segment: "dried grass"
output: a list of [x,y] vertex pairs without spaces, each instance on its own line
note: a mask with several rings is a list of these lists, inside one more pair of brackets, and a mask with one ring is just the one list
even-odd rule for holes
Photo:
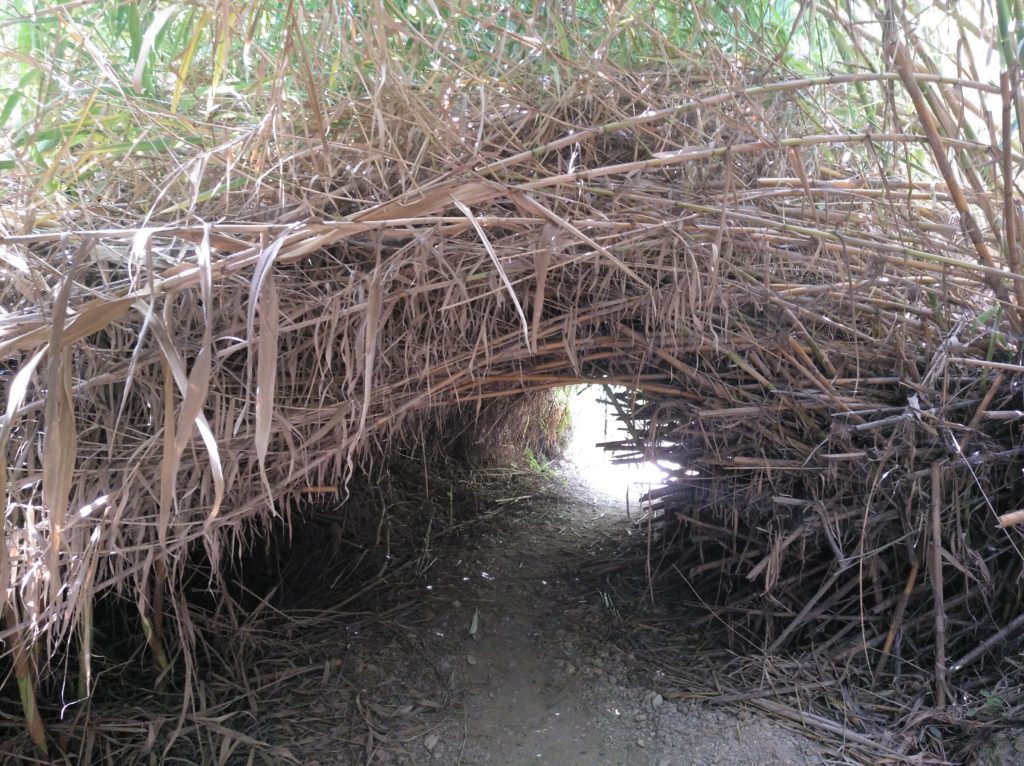
[[[911,561],[925,569],[924,545],[946,564],[933,594],[971,583],[966,601],[947,598],[944,609],[1016,609],[1003,568],[1016,538],[1002,536],[998,555],[985,553],[996,511],[1012,510],[1010,468],[1019,465],[1019,338],[1024,277],[1018,257],[1020,214],[1012,199],[1020,149],[1009,127],[950,113],[948,98],[962,98],[967,114],[1009,113],[1018,98],[996,84],[941,74],[906,28],[887,71],[854,71],[880,51],[865,27],[827,7],[823,17],[843,20],[857,53],[847,74],[795,77],[767,58],[740,63],[690,57],[635,18],[629,32],[654,39],[657,58],[617,66],[609,56],[567,59],[544,37],[498,30],[497,50],[432,74],[403,67],[390,42],[365,30],[356,53],[375,65],[363,86],[339,95],[312,69],[292,71],[317,95],[303,108],[272,92],[259,122],[214,124],[217,140],[199,156],[178,145],[156,155],[127,154],[75,202],[55,203],[23,175],[3,210],[0,346],[7,407],[0,431],[7,510],[0,574],[9,651],[38,646],[45,656],[78,643],[87,675],[91,602],[109,588],[135,599],[158,665],[165,641],[193,640],[176,588],[188,546],[202,543],[213,566],[244,542],[248,528],[283,514],[316,487],[343,485],[356,466],[412,445],[450,416],[465,419],[484,401],[594,379],[643,392],[634,420],[657,448],[702,471],[701,518],[730,519],[732,567],[776,598],[792,593],[797,620],[768,630],[770,652],[783,651],[829,609],[849,616],[850,655],[880,642]],[[808,529],[829,535],[836,560],[792,573],[789,560]],[[653,504],[669,524],[687,499],[672,488]],[[445,38],[413,37],[416,45],[449,59]],[[757,530],[758,545],[735,547],[740,527]],[[972,634],[944,638],[949,657],[972,640]],[[934,673],[937,696],[951,682]]]

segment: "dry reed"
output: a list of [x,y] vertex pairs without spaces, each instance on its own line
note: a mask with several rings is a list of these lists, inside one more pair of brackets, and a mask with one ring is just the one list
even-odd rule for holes
[[[759,62],[694,61],[664,40],[657,63],[617,65],[609,58],[564,59],[542,38],[508,32],[490,57],[467,59],[451,75],[412,76],[379,37],[361,40],[378,73],[359,96],[333,94],[310,81],[311,110],[290,125],[289,105],[279,100],[254,127],[220,126],[223,141],[201,155],[128,156],[80,206],[44,209],[26,178],[2,211],[0,353],[7,406],[0,433],[7,512],[0,566],[6,644],[30,697],[35,672],[27,650],[78,646],[88,694],[91,603],[109,588],[134,598],[157,666],[165,666],[168,641],[190,646],[190,626],[176,592],[189,546],[203,545],[215,571],[255,523],[284,514],[312,488],[340,485],[375,453],[403,448],[450,414],[469,419],[486,400],[590,380],[621,384],[641,393],[629,406],[643,440],[618,447],[673,457],[695,471],[649,502],[667,541],[693,517],[717,525],[724,559],[716,568],[757,584],[715,613],[732,616],[769,597],[786,615],[744,622],[744,631],[771,654],[813,644],[833,663],[863,653],[865,670],[885,660],[870,649],[936,604],[918,679],[940,704],[964,676],[943,663],[996,629],[1017,602],[1007,591],[1016,540],[986,532],[1011,505],[1019,462],[1019,345],[1024,277],[1018,254],[1023,227],[1013,195],[1020,148],[1008,127],[983,119],[1015,108],[1018,89],[940,73],[902,29],[885,69],[805,78]],[[971,631],[943,614],[987,608],[991,617]],[[874,50],[870,30],[846,18],[856,50]],[[826,557],[807,561],[801,553],[806,536],[825,541]],[[960,98],[977,120],[950,113],[949,98]],[[412,37],[447,58],[444,41]],[[953,579],[970,585],[966,599],[954,599]],[[914,611],[895,600],[906,584]]]

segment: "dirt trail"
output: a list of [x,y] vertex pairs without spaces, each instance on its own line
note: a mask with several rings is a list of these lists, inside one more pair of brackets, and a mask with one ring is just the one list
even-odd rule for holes
[[461,640],[466,666],[463,679],[465,735],[469,762],[517,765],[543,763],[580,764],[637,762],[630,752],[642,747],[642,737],[602,735],[601,725],[613,721],[622,712],[587,698],[576,648],[579,608],[572,605],[573,587],[564,568],[566,539],[584,530],[564,519],[551,519],[535,534],[525,534],[523,526],[497,533],[477,554],[473,563],[489,576],[473,589],[477,592],[460,600],[464,615],[470,606],[479,619],[475,635]]
[[[217,763],[226,766],[339,766],[358,763],[370,766],[691,766],[834,765],[864,763],[833,738],[821,745],[812,733],[757,714],[741,704],[715,706],[682,689],[730,691],[729,675],[737,665],[758,670],[757,659],[732,656],[733,667],[710,672],[706,653],[696,653],[681,616],[646,601],[642,574],[618,566],[637,549],[625,541],[632,529],[619,504],[561,476],[548,478],[499,471],[452,477],[446,507],[432,500],[419,531],[410,559],[369,548],[366,579],[344,578],[357,563],[333,533],[336,514],[318,518],[304,533],[285,561],[275,554],[261,608],[248,613],[204,615],[231,638],[208,647],[184,721],[173,694],[160,699],[113,695],[92,710],[93,733],[133,754],[132,764],[161,763]],[[983,762],[1014,764],[1020,738],[1013,736],[996,743],[1003,754]],[[0,746],[0,764],[32,762],[8,758]],[[474,509],[454,506],[456,495]]]
[[436,675],[445,679],[447,705],[432,716],[422,734],[408,740],[404,754],[392,754],[395,763],[424,763],[467,766],[545,764],[568,766],[587,764],[673,766],[704,764],[822,764],[816,744],[776,724],[743,714],[666,701],[657,691],[658,683],[616,639],[616,594],[583,584],[572,572],[592,551],[626,532],[624,515],[607,500],[577,487],[560,498],[519,498],[476,529],[461,549],[446,550],[427,577],[423,617],[409,638],[419,651],[390,670],[415,685],[425,659]]
[[568,487],[565,479],[527,482],[514,478],[508,482],[508,495],[490,502],[481,515],[466,521],[460,537],[436,546],[417,561],[386,569],[384,587],[372,591],[356,613],[320,612],[292,620],[279,634],[279,651],[254,662],[249,674],[266,681],[252,706],[259,712],[249,735],[279,750],[270,763],[298,762],[310,766],[372,764],[446,766],[677,766],[789,764],[795,766],[825,763],[816,743],[796,732],[743,711],[665,699],[670,689],[655,664],[630,654],[627,615],[637,600],[596,576],[580,574],[581,565],[612,553],[629,529],[622,508],[580,486]]

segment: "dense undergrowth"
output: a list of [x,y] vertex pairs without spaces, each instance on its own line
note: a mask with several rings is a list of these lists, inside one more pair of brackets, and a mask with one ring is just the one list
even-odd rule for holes
[[1009,712],[1024,700],[1003,647],[1020,619],[1018,516],[1024,275],[1021,254],[1019,2],[907,6],[821,2],[509,4],[187,4],[88,2],[40,7],[18,0],[0,17],[0,195],[0,367],[6,404],[0,430],[6,510],[0,572],[9,696],[40,756],[52,746],[71,687],[82,711],[106,679],[134,666],[146,688],[173,689],[183,711],[196,699],[197,651],[211,643],[180,593],[203,588],[216,622],[238,604],[258,610],[263,588],[292,564],[271,555],[253,592],[236,563],[260,535],[287,535],[289,514],[327,496],[346,499],[323,523],[340,525],[338,572],[363,578],[395,544],[420,539],[424,509],[388,517],[353,495],[352,479],[407,458],[417,465],[537,452],[562,434],[561,409],[520,410],[517,397],[590,381],[628,387],[623,413],[632,430],[619,457],[663,455],[683,467],[648,506],[651,535],[643,570],[684,600],[691,594],[741,641],[818,679],[844,679],[861,714],[848,720],[823,693],[803,705],[827,730],[898,760],[951,755],[940,735],[976,735],[978,701],[995,694]]

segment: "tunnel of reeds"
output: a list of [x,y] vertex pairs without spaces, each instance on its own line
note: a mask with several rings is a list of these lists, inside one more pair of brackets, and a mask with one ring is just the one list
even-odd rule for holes
[[[561,413],[551,391],[585,383],[624,387],[613,398],[630,436],[608,447],[616,454],[679,466],[643,501],[640,523],[654,541],[643,553],[657,596],[738,638],[746,652],[818,686],[805,712],[841,728],[869,762],[875,741],[896,761],[942,751],[941,736],[968,742],[1020,714],[1021,540],[1024,278],[1019,178],[1021,93],[1012,17],[983,3],[927,9],[929,24],[952,32],[959,46],[942,47],[910,8],[769,2],[782,14],[739,17],[709,3],[707,20],[669,4],[565,5],[563,17],[536,8],[382,4],[360,14],[343,5],[179,14],[93,2],[74,12],[50,9],[5,81],[9,135],[0,140],[0,373],[5,407],[0,424],[6,514],[0,564],[6,734],[52,756],[82,735],[60,705],[135,683],[190,693],[199,640],[190,605],[260,607],[277,538],[314,540],[336,576],[375,570],[384,527],[396,550],[412,550],[452,494],[445,471],[557,448]],[[242,562],[262,561],[259,587],[246,588]],[[323,529],[342,520],[344,542],[325,550]],[[828,701],[837,678],[846,692],[846,715]],[[31,23],[18,11],[0,36]]]

